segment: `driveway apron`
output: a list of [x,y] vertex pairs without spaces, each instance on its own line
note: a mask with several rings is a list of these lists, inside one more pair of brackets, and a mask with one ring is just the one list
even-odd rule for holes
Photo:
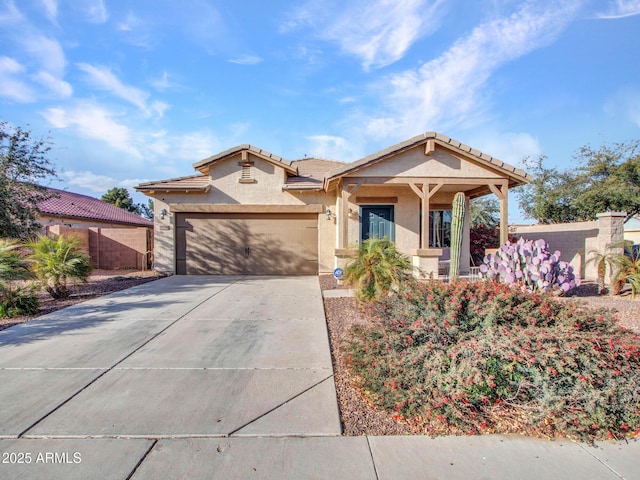
[[[317,277],[173,276],[59,311],[0,332],[0,400],[5,408],[0,410],[0,438],[22,441],[45,438],[61,439],[104,438],[142,439],[245,436],[324,436],[341,434],[324,312]],[[114,443],[104,442],[99,448],[116,448]]]

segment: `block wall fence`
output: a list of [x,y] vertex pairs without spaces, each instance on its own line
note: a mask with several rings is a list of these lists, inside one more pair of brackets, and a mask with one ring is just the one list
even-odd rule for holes
[[143,227],[131,228],[75,228],[56,225],[47,227],[47,233],[55,235],[76,235],[80,240],[82,250],[89,256],[93,268],[112,270],[126,269],[133,270],[149,270],[153,268],[152,258],[153,244],[153,233],[151,229]]
[[[580,278],[584,280],[597,280],[597,268],[593,262],[586,264],[595,255],[591,252],[604,253],[610,245],[621,243],[624,239],[624,222],[627,214],[623,212],[607,212],[596,215],[598,220],[582,222],[542,225],[510,226],[510,234],[530,240],[544,239],[549,245],[551,251],[559,250],[561,254],[561,259],[570,262],[576,272],[580,273]],[[607,282],[611,281],[611,272],[607,266]]]

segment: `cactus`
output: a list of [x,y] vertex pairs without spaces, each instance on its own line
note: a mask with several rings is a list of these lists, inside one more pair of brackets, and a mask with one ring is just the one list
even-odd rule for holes
[[502,246],[495,255],[487,255],[480,267],[480,271],[483,277],[512,285],[522,285],[527,291],[542,290],[550,290],[560,294],[566,294],[580,284],[580,279],[574,274],[573,267],[567,262],[560,260],[561,252],[557,251],[551,254],[547,243],[542,239],[534,241],[526,240],[521,237],[516,243],[507,243]]
[[451,280],[455,280],[459,275],[463,229],[463,225],[465,213],[465,194],[459,191],[454,197],[452,209],[451,238],[451,244],[450,267],[449,276]]

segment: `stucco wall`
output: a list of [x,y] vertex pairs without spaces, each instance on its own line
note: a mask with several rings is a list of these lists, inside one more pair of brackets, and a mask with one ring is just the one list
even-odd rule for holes
[[354,176],[369,176],[390,177],[405,176],[428,177],[475,178],[502,178],[499,174],[494,171],[479,165],[467,159],[462,159],[438,147],[430,156],[425,156],[424,147],[420,146],[402,153],[392,158],[361,169],[354,173]]

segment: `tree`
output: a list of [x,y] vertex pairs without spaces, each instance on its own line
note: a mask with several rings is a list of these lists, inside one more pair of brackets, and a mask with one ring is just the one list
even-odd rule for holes
[[486,196],[470,200],[469,214],[471,227],[483,226],[496,228],[499,224],[500,205],[497,198],[493,196]]
[[130,195],[127,189],[125,188],[114,187],[107,191],[101,198],[101,200],[133,213],[139,214],[139,206],[133,203],[133,200]]
[[148,199],[148,205],[134,203],[127,189],[120,187],[114,187],[107,191],[101,198],[101,200],[138,215],[140,215],[150,220],[153,219],[153,199]]
[[49,141],[45,139],[33,139],[30,131],[12,125],[0,120],[0,237],[25,239],[34,234],[39,227],[36,219],[38,203],[55,195],[40,185],[45,179],[56,176],[56,171],[47,157],[51,147]]
[[559,223],[590,220],[595,219],[597,214],[608,211],[625,211],[629,217],[640,212],[640,140],[611,146],[603,145],[597,151],[588,146],[581,147],[573,157],[579,166],[571,170],[561,171],[555,168],[546,168],[543,164],[547,157],[542,156],[535,160],[525,160],[525,167],[533,176],[533,181],[519,189],[519,206],[526,215],[542,223]]

